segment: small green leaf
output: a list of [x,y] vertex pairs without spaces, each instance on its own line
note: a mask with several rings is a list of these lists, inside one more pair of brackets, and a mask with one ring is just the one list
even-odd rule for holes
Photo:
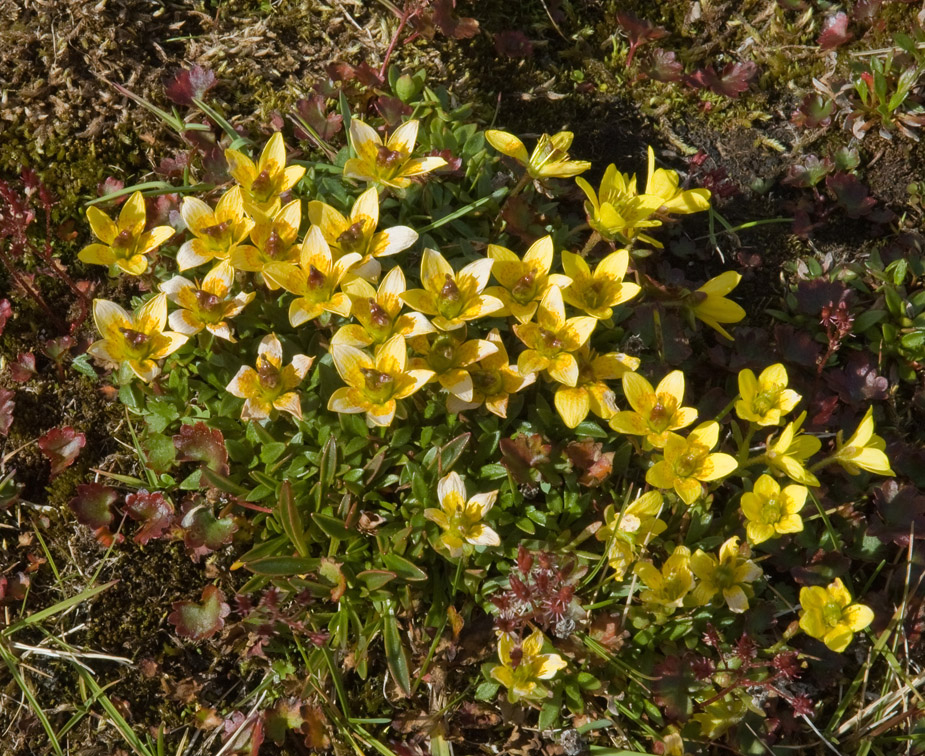
[[387,568],[403,579],[412,582],[417,582],[427,580],[427,574],[407,559],[394,553],[386,553],[382,555],[382,560]]
[[276,510],[276,514],[282,528],[300,556],[305,557],[309,554],[308,546],[305,540],[302,520],[293,495],[291,483],[287,480],[282,485]]
[[392,602],[388,601],[384,604],[382,616],[383,626],[383,634],[387,664],[392,675],[401,690],[410,698],[411,692],[411,684],[409,666],[406,652],[402,643],[399,629]]
[[321,560],[314,558],[283,556],[270,556],[244,562],[244,567],[258,575],[281,577],[308,573],[318,569]]
[[345,523],[341,520],[332,516],[319,513],[314,513],[311,515],[313,520],[324,533],[330,537],[342,540],[347,540],[353,537],[354,533],[347,529]]

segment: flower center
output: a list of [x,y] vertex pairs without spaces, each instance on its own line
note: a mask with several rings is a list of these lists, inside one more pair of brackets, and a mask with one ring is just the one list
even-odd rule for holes
[[221,301],[220,297],[201,289],[196,289],[195,295],[199,309],[208,312],[217,307]]
[[263,388],[272,390],[278,388],[280,383],[280,370],[264,355],[260,355],[258,359],[258,378]]
[[311,290],[316,291],[323,288],[326,283],[326,278],[324,274],[313,265],[311,264],[307,278],[307,287]]
[[674,464],[675,473],[680,477],[693,477],[700,466],[704,455],[701,450],[693,448],[686,451]]
[[205,227],[200,230],[200,234],[206,237],[205,241],[209,247],[217,249],[226,246],[229,240],[228,233],[232,226],[232,223],[229,219],[220,223]]
[[777,498],[770,498],[765,503],[762,509],[762,519],[765,524],[774,525],[780,521],[782,513],[782,508]]
[[112,243],[112,248],[120,250],[129,250],[135,247],[135,239],[131,230],[126,229],[119,233]]
[[269,169],[264,169],[258,175],[251,184],[250,191],[254,198],[259,202],[266,202],[271,199],[275,191],[275,181],[271,175]]
[[393,392],[393,379],[391,375],[374,369],[366,368],[360,368],[365,380],[365,391],[368,399],[374,403],[380,404],[390,399]]
[[604,297],[603,287],[605,282],[598,280],[591,280],[586,286],[584,290],[584,298],[587,305],[592,308],[601,308]]
[[376,162],[379,167],[390,170],[397,170],[405,160],[404,156],[402,152],[392,150],[384,145],[379,145]]
[[284,242],[278,232],[274,229],[270,233],[264,246],[264,251],[266,255],[273,259],[278,259],[282,254],[285,248]]
[[735,584],[735,579],[733,566],[725,564],[720,564],[715,569],[713,573],[713,582],[720,590],[728,588]]
[[472,380],[476,390],[484,396],[489,397],[502,393],[503,389],[503,380],[500,371],[494,370],[484,370],[471,373]]
[[125,328],[119,328],[129,347],[135,354],[136,358],[142,359],[148,351],[147,348],[150,342],[150,335],[133,329]]
[[757,394],[753,402],[753,408],[756,414],[760,416],[764,416],[771,410],[777,406],[781,389],[776,385]]
[[380,306],[374,298],[368,298],[367,302],[369,307],[370,321],[375,327],[384,329],[391,325],[391,319],[387,311]]
[[363,221],[358,221],[353,224],[337,237],[337,242],[345,252],[361,252],[365,251],[365,242],[364,225]]
[[537,286],[536,281],[536,272],[531,270],[519,278],[511,290],[511,294],[514,300],[520,304],[525,304],[535,299]]
[[826,603],[822,611],[823,619],[827,626],[834,627],[841,623],[842,617],[842,607],[835,602],[831,601]]
[[452,275],[448,273],[445,276],[445,281],[438,296],[438,309],[443,317],[451,319],[457,316],[462,308],[462,295]]
[[673,396],[660,393],[656,395],[656,401],[649,413],[649,425],[652,430],[657,433],[661,433],[668,429],[676,412],[677,406],[677,401]]
[[431,366],[438,374],[446,371],[455,366],[457,343],[451,336],[445,335],[437,337],[431,346],[428,357],[428,361]]
[[551,351],[556,350],[561,350],[563,346],[563,342],[555,332],[548,330],[544,328],[540,328],[540,335],[544,349]]

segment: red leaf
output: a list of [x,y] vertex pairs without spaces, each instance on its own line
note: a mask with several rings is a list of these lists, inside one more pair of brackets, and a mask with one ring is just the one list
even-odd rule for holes
[[183,462],[194,461],[203,463],[212,470],[224,474],[228,474],[228,456],[223,436],[219,430],[208,427],[204,422],[200,421],[192,425],[188,424],[181,426],[179,434],[172,437],[179,456],[178,461]]
[[0,301],[0,335],[2,335],[7,322],[12,315],[12,308],[9,300],[5,298]]
[[518,30],[509,30],[498,33],[494,35],[494,43],[496,51],[501,55],[512,58],[530,58],[533,54],[533,47],[531,42],[523,32]]
[[652,52],[651,61],[645,72],[651,79],[663,82],[675,82],[680,80],[683,72],[683,66],[678,60],[675,52],[657,48]]
[[603,444],[587,439],[582,441],[570,442],[565,449],[565,453],[574,466],[583,473],[579,480],[580,484],[590,487],[599,486],[612,472],[614,452],[602,453]]
[[166,96],[173,102],[178,105],[188,106],[193,104],[193,99],[201,99],[217,82],[213,72],[198,65],[194,65],[190,70],[181,70],[168,85],[166,89]]
[[34,353],[26,352],[18,355],[16,361],[9,363],[11,378],[18,383],[24,383],[31,379],[36,373]]
[[41,451],[51,461],[51,477],[55,477],[75,461],[86,442],[85,434],[75,431],[70,425],[62,428],[54,428],[41,437],[38,441],[38,445]]
[[0,387],[0,435],[6,437],[13,422],[13,413],[15,406],[13,399],[15,392],[11,390]]
[[[326,98],[320,95],[314,95],[310,98],[300,100],[297,104],[296,108],[299,115],[323,140],[329,140],[342,129],[343,118],[340,114],[327,112]],[[301,135],[302,129],[297,129],[297,138],[308,138],[307,134]]]
[[107,527],[113,521],[114,515],[112,506],[116,501],[119,494],[113,489],[98,482],[77,485],[77,495],[69,501],[68,506],[74,514],[78,522],[95,530]]
[[854,35],[847,29],[848,21],[847,13],[839,12],[834,15],[827,17],[824,23],[823,30],[817,40],[817,44],[824,50],[828,50],[836,48],[852,39]]
[[657,26],[647,20],[639,18],[631,12],[625,11],[616,14],[616,21],[626,35],[629,45],[629,49],[625,64],[628,68],[631,65],[637,48],[648,42],[666,37],[670,33],[663,27]]
[[205,506],[191,503],[191,507],[185,512],[180,523],[185,545],[193,561],[198,561],[201,556],[217,550],[229,542],[237,527],[232,517],[216,518],[211,510]]
[[223,628],[224,624],[224,619],[230,612],[230,607],[224,600],[224,595],[216,586],[210,585],[203,589],[201,604],[190,601],[183,601],[174,603],[172,613],[168,616],[168,620],[176,629],[178,635],[197,641],[207,639]]
[[453,12],[456,4],[455,0],[435,0],[433,7],[433,21],[437,28],[448,37],[456,39],[465,39],[473,37],[479,33],[479,22],[473,18],[462,18],[455,16]]
[[849,218],[860,218],[870,213],[876,203],[876,199],[870,197],[868,188],[854,175],[844,172],[839,172],[826,177],[826,186],[835,195],[836,201],[845,211]]
[[733,62],[726,65],[718,75],[712,65],[696,71],[692,74],[684,78],[685,83],[695,88],[705,88],[717,94],[735,99],[748,88],[750,82],[757,73],[757,65],[749,60],[743,62]]
[[171,502],[160,492],[149,492],[143,489],[125,497],[125,511],[133,520],[142,523],[142,527],[135,535],[133,539],[138,544],[145,545],[151,540],[161,537],[173,521],[174,508]]

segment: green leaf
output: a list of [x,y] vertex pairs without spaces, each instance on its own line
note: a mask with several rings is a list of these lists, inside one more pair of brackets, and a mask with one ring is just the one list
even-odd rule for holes
[[450,471],[465,449],[471,437],[471,433],[467,432],[460,435],[453,439],[441,448],[438,456],[439,464],[438,474],[442,476],[446,475]]
[[323,487],[328,487],[334,481],[338,465],[338,452],[335,438],[331,435],[328,439],[323,448],[319,468],[320,481]]
[[383,634],[387,664],[392,675],[401,690],[410,698],[411,692],[411,681],[407,655],[401,640],[399,629],[392,602],[384,602],[382,617],[383,623]]
[[320,565],[320,560],[316,558],[285,556],[270,556],[244,562],[244,567],[254,573],[260,575],[281,577],[302,574],[312,572],[318,569]]
[[427,580],[427,574],[407,559],[394,553],[384,553],[381,558],[386,567],[400,577],[409,582],[417,582]]
[[329,515],[318,513],[312,513],[312,519],[325,534],[333,538],[344,540],[351,539],[355,534],[346,528],[344,521]]
[[372,569],[359,572],[356,577],[365,584],[369,590],[377,590],[393,580],[397,577],[397,573],[386,570]]
[[282,485],[276,510],[276,514],[282,528],[300,556],[304,557],[308,556],[309,550],[305,538],[302,520],[293,495],[291,483],[287,480]]

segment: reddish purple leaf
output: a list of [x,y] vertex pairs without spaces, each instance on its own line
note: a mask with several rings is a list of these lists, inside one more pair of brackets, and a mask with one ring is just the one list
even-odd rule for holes
[[870,197],[868,188],[854,175],[844,172],[839,172],[828,176],[826,180],[826,186],[835,196],[836,201],[846,212],[848,218],[859,218],[869,214],[876,203],[876,199]]
[[657,48],[652,53],[650,62],[645,71],[649,78],[663,82],[675,82],[680,80],[683,72],[683,66],[678,60],[675,52]]
[[824,127],[829,125],[833,121],[831,117],[835,109],[835,101],[819,93],[811,93],[806,95],[801,104],[791,115],[791,122],[795,125],[811,128]]
[[77,495],[69,501],[68,506],[74,514],[79,523],[95,530],[108,527],[115,517],[112,508],[118,497],[118,493],[113,489],[97,482],[77,485]]
[[168,85],[166,89],[166,95],[174,104],[186,106],[192,105],[194,99],[201,99],[216,83],[215,75],[209,70],[198,65],[194,65],[190,70],[181,70]]
[[0,387],[0,435],[6,437],[14,419],[13,415],[15,406],[13,399],[15,392],[11,390]]
[[179,434],[173,436],[173,442],[178,454],[177,460],[181,462],[195,461],[203,463],[212,470],[224,474],[228,474],[228,456],[223,436],[219,430],[208,427],[204,422],[200,421],[192,425],[188,424],[181,426]]
[[34,354],[30,352],[18,353],[17,359],[9,364],[10,373],[13,380],[19,383],[24,383],[28,381],[35,375],[36,371]]
[[638,17],[630,11],[616,13],[616,23],[625,32],[629,45],[629,49],[625,65],[629,67],[632,63],[636,50],[645,43],[666,37],[669,33],[665,28],[658,26],[647,20]]
[[533,56],[533,47],[532,43],[526,35],[520,30],[509,30],[498,33],[494,35],[494,46],[499,55],[511,58],[528,58]]
[[[343,128],[343,119],[340,114],[327,112],[327,99],[321,95],[314,95],[310,98],[300,100],[297,104],[297,111],[300,117],[324,140],[329,140]],[[300,139],[307,139],[309,135],[297,127],[296,136]]]
[[435,0],[433,6],[433,20],[435,25],[445,36],[455,39],[466,39],[476,36],[479,32],[479,22],[473,18],[460,18],[453,13],[457,0]]
[[5,298],[0,301],[0,335],[2,335],[7,322],[12,315],[12,308],[9,300]]
[[823,30],[817,40],[817,44],[824,50],[830,50],[836,48],[852,39],[854,35],[847,29],[848,21],[848,16],[843,12],[839,12],[834,15],[826,18],[824,23]]
[[815,155],[809,154],[803,158],[802,163],[791,164],[785,177],[781,183],[789,186],[809,188],[816,185],[830,172],[834,169],[834,165],[828,157],[821,159]]
[[185,512],[180,522],[180,527],[183,533],[184,543],[193,561],[198,561],[201,556],[217,550],[231,541],[233,533],[237,530],[237,526],[231,516],[216,518],[211,510],[203,505],[196,504],[191,502],[190,508]]
[[403,116],[412,114],[414,109],[404,103],[400,99],[383,95],[378,97],[374,101],[374,105],[377,111],[383,118],[389,127],[393,127],[398,125],[403,121]]
[[[124,183],[122,180],[109,176],[97,186],[98,197],[106,197],[119,191],[124,188]],[[118,205],[122,203],[127,199],[128,195],[123,195],[104,204]]]
[[882,8],[882,4],[883,0],[858,0],[852,11],[852,17],[854,21],[864,24],[872,24],[878,17]]
[[842,401],[848,404],[863,405],[872,401],[885,401],[888,396],[889,382],[887,378],[877,373],[877,355],[866,352],[851,352],[848,358],[846,368],[841,371],[828,371],[825,375],[825,380],[829,387],[838,393]]
[[225,745],[222,749],[239,756],[258,756],[264,737],[263,721],[260,717],[248,719],[243,713],[236,711],[223,723],[225,731],[223,738]]
[[726,65],[718,75],[712,65],[698,70],[684,78],[685,83],[694,88],[705,88],[717,94],[735,99],[743,92],[747,90],[750,82],[756,76],[758,69],[756,64],[750,60],[742,62],[732,62]]
[[201,604],[190,601],[182,601],[174,603],[172,613],[168,616],[168,620],[176,629],[178,635],[196,641],[207,639],[223,628],[224,624],[224,619],[230,612],[230,607],[224,600],[224,595],[216,586],[210,585],[203,589]]
[[173,520],[174,510],[173,504],[160,492],[149,492],[143,489],[137,492],[126,496],[124,510],[134,520],[143,524],[132,540],[144,546],[152,539],[160,538],[171,524]]
[[565,453],[574,467],[583,473],[579,479],[579,483],[584,486],[593,487],[599,486],[612,473],[614,452],[602,452],[603,444],[589,439],[571,442],[565,447]]
[[86,442],[86,438],[84,434],[76,431],[70,426],[59,428],[54,428],[42,436],[38,441],[38,445],[43,454],[51,461],[51,477],[55,477],[75,461]]
[[551,464],[550,455],[552,451],[552,447],[543,436],[536,434],[519,434],[515,437],[510,439],[501,439],[499,446],[502,453],[502,463],[520,484],[539,483],[543,469]]

